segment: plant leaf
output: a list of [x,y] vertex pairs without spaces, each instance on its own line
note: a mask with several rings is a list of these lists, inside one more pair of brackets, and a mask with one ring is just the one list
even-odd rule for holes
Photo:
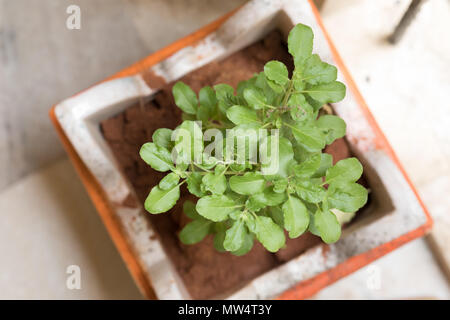
[[243,106],[235,105],[227,110],[226,115],[227,113],[227,118],[237,125],[242,124],[261,124],[261,122],[258,117],[256,111]]
[[272,136],[268,136],[263,142],[260,146],[260,154],[267,156],[268,159],[263,159],[261,166],[261,172],[266,175],[276,175],[282,177],[287,177],[288,175],[289,169],[292,163],[294,155],[292,144],[286,137],[280,136],[278,140],[278,152],[272,152]]
[[186,180],[187,182],[187,187],[190,193],[193,194],[198,197],[202,197],[206,195],[206,193],[201,189],[201,185],[203,176],[198,172],[193,172],[188,175],[188,176]]
[[172,92],[177,106],[186,113],[195,115],[197,112],[197,107],[198,103],[196,95],[194,91],[188,86],[179,80],[172,88]]
[[167,190],[163,190],[158,186],[153,187],[150,193],[146,199],[144,205],[146,210],[151,213],[154,214],[165,212],[172,208],[180,197],[180,189],[179,185],[177,185]]
[[140,150],[140,157],[149,165],[155,170],[163,172],[173,169],[173,164],[171,155],[169,151],[163,147],[157,146],[155,143],[150,142],[143,145]]
[[269,187],[264,189],[265,190],[261,193],[257,193],[251,196],[251,198],[265,206],[275,206],[279,205],[285,201],[286,199],[286,194],[284,193],[277,193],[275,192],[273,187]]
[[314,36],[311,28],[305,25],[301,24],[297,24],[290,32],[288,38],[288,49],[289,53],[293,56],[295,65],[299,66],[312,54],[313,44],[313,38]]
[[338,241],[341,235],[341,226],[338,221],[335,215],[331,211],[327,210],[320,210],[318,209],[314,216],[314,220],[315,226],[320,233],[320,235],[323,241],[328,244]]
[[269,79],[280,85],[284,86],[285,85],[289,82],[288,74],[288,70],[286,66],[281,62],[277,61],[270,61],[265,64],[264,69],[264,73],[268,79]]
[[282,210],[279,206],[272,206],[274,207],[270,207],[269,210],[270,215],[276,224],[283,228],[284,228],[284,214]]
[[285,236],[283,231],[280,226],[273,222],[273,220],[269,217],[262,216],[258,216],[255,220],[255,225],[256,237],[267,250],[271,252],[276,252],[285,245]]
[[314,109],[307,101],[304,95],[303,95],[299,93],[292,94],[288,101],[288,106],[292,107],[291,108],[290,113],[292,119],[296,121],[300,121],[300,122],[309,120],[313,118],[314,110]]
[[203,219],[197,212],[195,208],[195,204],[191,201],[190,200],[186,200],[183,205],[183,211],[190,219],[195,220],[199,219]]
[[331,115],[323,115],[316,121],[316,125],[320,128],[324,129],[326,136],[326,144],[330,144],[337,139],[345,136],[346,130],[346,124],[344,120],[337,116]]
[[214,91],[210,86],[204,86],[199,92],[199,99],[200,105],[202,105],[206,107],[212,111],[215,107],[217,103],[216,93]]
[[317,203],[321,202],[324,198],[326,193],[325,189],[319,185],[315,184],[309,180],[301,180],[297,182],[295,186],[295,190],[298,196],[304,200],[311,203]]
[[175,145],[174,147],[177,152],[177,162],[186,163],[190,163],[195,162],[200,163],[202,162],[203,148],[204,147],[203,140],[203,134],[202,130],[200,126],[196,121],[192,121],[186,120],[179,126],[175,130]]
[[179,234],[179,237],[182,243],[189,245],[197,243],[203,240],[209,232],[210,228],[212,222],[204,219],[196,220],[189,223],[183,228]]
[[285,178],[281,178],[273,181],[273,191],[276,193],[284,193],[284,192],[286,189],[288,182],[289,181]]
[[232,176],[229,181],[230,189],[239,194],[248,195],[258,193],[263,191],[266,182],[265,182],[264,178],[261,174],[249,172],[241,176]]
[[245,99],[249,106],[250,106],[254,109],[261,109],[265,106],[267,101],[266,98],[258,89],[254,88],[246,88],[243,93]]
[[315,178],[322,177],[326,174],[326,170],[332,166],[333,164],[333,157],[329,154],[326,153],[322,153],[321,156],[320,166],[319,167],[315,173],[313,174],[312,178]]
[[247,232],[246,231],[244,238],[243,244],[242,245],[238,250],[231,252],[233,255],[237,256],[241,256],[246,254],[252,249],[254,242],[254,237],[251,233]]
[[313,85],[324,83],[329,83],[335,81],[337,77],[337,68],[327,63],[321,61],[320,57],[316,54],[314,54],[305,61],[305,65],[302,71],[303,80]]
[[160,180],[159,184],[159,188],[162,190],[167,190],[173,187],[179,183],[180,177],[176,174],[172,172],[172,173],[167,174],[164,178]]
[[282,209],[284,216],[284,227],[289,233],[289,238],[296,238],[302,234],[307,230],[309,223],[310,218],[307,209],[303,203],[297,198],[293,196],[288,196],[288,200],[283,204]]
[[320,153],[317,153],[310,155],[307,159],[302,162],[294,167],[294,172],[297,177],[303,177],[307,178],[312,176],[319,168],[321,163],[322,158]]
[[335,165],[329,168],[326,173],[326,178],[325,182],[331,185],[337,185],[335,186],[346,184],[357,181],[361,177],[363,170],[363,168],[359,160],[353,157],[354,158],[349,158],[338,161]]
[[355,212],[361,208],[366,204],[368,197],[368,191],[364,187],[359,184],[355,183],[347,183],[349,184],[340,185],[337,187],[331,186],[328,190],[328,196],[327,196],[329,205],[331,208],[335,208],[347,213]]
[[313,99],[318,101],[323,104],[328,103],[334,103],[340,101],[345,97],[346,89],[345,85],[338,81],[332,81],[334,82],[324,84],[320,84],[312,86],[302,92],[308,93]]
[[244,242],[245,236],[247,232],[244,222],[240,219],[233,223],[232,227],[226,231],[225,239],[223,244],[225,249],[228,251],[236,251],[241,248]]
[[152,138],[153,142],[158,146],[163,147],[169,150],[170,150],[173,144],[171,140],[172,133],[173,131],[169,129],[165,128],[159,128],[153,133]]
[[318,127],[308,124],[304,125],[290,126],[292,133],[297,141],[301,144],[306,148],[312,152],[316,152],[321,150],[325,147],[326,143],[325,136],[323,132]]
[[238,207],[233,200],[224,195],[213,195],[211,196],[205,196],[198,200],[196,207],[198,213],[205,218],[216,222],[225,220],[231,212],[233,212]]
[[198,107],[197,114],[197,119],[201,120],[205,122],[212,118],[215,115],[216,111],[216,107],[217,101],[216,94],[212,88],[208,86],[204,86],[199,92],[199,98],[200,106]]
[[227,181],[224,175],[222,174],[211,173],[213,172],[207,174],[203,176],[202,182],[205,188],[205,190],[209,191],[214,194],[223,194],[225,191],[227,187]]

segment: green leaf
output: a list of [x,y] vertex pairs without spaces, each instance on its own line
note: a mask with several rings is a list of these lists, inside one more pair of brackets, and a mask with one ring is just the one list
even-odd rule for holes
[[140,150],[140,157],[155,170],[163,172],[173,169],[173,164],[171,155],[169,151],[163,147],[158,146],[151,142],[143,144]]
[[199,220],[195,220],[189,223],[183,228],[179,234],[179,237],[182,243],[189,245],[197,243],[203,240],[209,232],[210,228],[212,222],[204,219]]
[[193,163],[191,162],[202,163],[203,147],[203,133],[201,128],[196,121],[189,121],[187,120],[175,129],[175,145],[174,147],[177,152],[177,162],[186,163]]
[[287,201],[283,204],[282,209],[284,216],[284,227],[289,233],[289,238],[296,238],[302,234],[307,230],[309,223],[310,218],[307,209],[303,203],[297,198],[293,196],[289,196]]
[[228,251],[236,251],[240,249],[244,243],[245,235],[247,232],[244,222],[244,221],[240,220],[236,220],[233,224],[231,228],[226,231],[226,234],[225,239],[223,244],[225,249]]
[[314,183],[309,180],[301,180],[296,182],[295,188],[296,194],[304,200],[311,203],[318,203],[322,201],[324,199],[326,192],[324,188]]
[[322,153],[321,156],[320,166],[319,167],[312,177],[315,178],[322,177],[326,174],[326,170],[332,166],[333,164],[333,158],[330,154],[324,153]]
[[261,124],[261,123],[255,110],[250,109],[246,107],[236,105],[228,109],[226,115],[227,113],[227,118],[237,125],[242,124]]
[[272,206],[274,207],[270,207],[269,210],[270,215],[276,224],[283,228],[284,228],[284,214],[282,210],[279,206]]
[[321,61],[320,57],[316,53],[306,60],[304,68],[302,74],[303,80],[313,85],[324,83],[329,83],[335,81],[337,77],[337,68],[327,63]]
[[153,142],[158,146],[163,147],[169,150],[171,149],[173,143],[172,143],[171,139],[172,133],[173,131],[169,129],[165,128],[159,128],[153,133],[152,138]]
[[251,196],[251,198],[265,206],[275,206],[279,205],[285,201],[286,199],[286,194],[284,193],[277,193],[275,192],[273,187],[269,187],[264,189],[265,190],[261,193],[257,193]]
[[281,178],[279,179],[273,181],[274,188],[273,186],[273,191],[276,193],[283,193],[286,189],[288,182],[289,181],[285,178]]
[[183,205],[183,211],[190,219],[194,220],[203,219],[197,212],[195,208],[195,204],[191,201],[190,200],[186,200]]
[[271,252],[276,252],[285,245],[285,236],[283,231],[280,226],[277,225],[270,217],[258,216],[255,220],[255,225],[256,237],[267,250]]
[[264,69],[264,73],[268,79],[269,79],[280,85],[284,86],[285,85],[289,82],[288,74],[288,70],[286,66],[281,62],[277,61],[270,61],[265,64]]
[[172,208],[180,197],[180,189],[179,185],[177,185],[167,190],[163,190],[158,186],[153,187],[150,193],[146,199],[144,205],[146,210],[151,213],[154,214],[165,212]]
[[218,101],[218,105],[220,110],[223,114],[225,114],[227,109],[232,106],[236,104],[236,103],[234,95],[234,88],[229,85],[225,84],[219,84],[214,86],[214,90],[216,91],[216,97]]
[[358,180],[361,176],[363,171],[363,168],[361,164],[358,159],[353,157],[354,158],[350,158],[338,161],[335,165],[329,168],[326,173],[326,178],[325,182],[331,185],[337,185],[335,186],[346,184],[350,182],[354,182]]
[[264,139],[260,146],[261,163],[261,172],[265,175],[277,175],[283,177],[287,177],[288,175],[289,169],[292,163],[294,155],[292,144],[286,137],[280,136],[278,140],[278,152],[274,152],[277,150],[272,150],[272,144],[276,145],[276,142],[272,142],[273,136],[269,136],[265,139]]
[[291,117],[293,120],[302,122],[303,121],[307,121],[312,119],[314,114],[314,109],[307,101],[304,95],[303,95],[299,93],[292,94],[288,101],[288,106],[290,106],[291,107],[290,112]]
[[205,188],[205,190],[209,191],[214,194],[223,194],[225,191],[227,187],[227,181],[224,175],[222,174],[208,173],[203,177],[202,182]]
[[294,167],[294,172],[297,177],[303,177],[307,178],[312,176],[319,168],[321,163],[322,158],[320,153],[310,155],[306,160],[299,164]]
[[290,32],[288,38],[288,50],[290,54],[294,57],[294,62],[296,66],[300,66],[312,53],[313,45],[313,38],[314,36],[311,28],[305,25],[301,24],[297,24]]
[[205,122],[212,118],[215,115],[216,111],[216,107],[217,101],[216,94],[212,88],[208,86],[202,88],[199,92],[199,99],[200,105],[197,111],[197,118]]
[[318,209],[314,216],[314,220],[315,226],[320,233],[320,235],[323,241],[328,244],[338,241],[341,235],[341,226],[338,221],[335,215],[331,211],[327,210],[320,210]]
[[200,105],[207,107],[207,108],[212,110],[216,107],[217,101],[216,94],[212,88],[208,86],[204,86],[199,92],[199,99]]
[[233,255],[237,256],[241,256],[246,254],[252,249],[254,242],[254,237],[251,233],[247,232],[246,231],[244,238],[243,244],[242,245],[238,250],[231,252]]
[[342,185],[336,187],[332,186],[328,189],[328,196],[327,196],[329,205],[331,208],[335,208],[347,213],[355,212],[361,208],[366,204],[368,197],[368,191],[364,187],[359,184],[355,183],[350,183]]
[[323,104],[328,103],[334,103],[340,101],[345,97],[346,89],[345,85],[343,83],[336,81],[332,81],[334,82],[324,84],[320,84],[312,86],[302,92],[308,93],[313,99],[318,101]]
[[234,95],[234,88],[231,86],[227,84],[218,84],[214,86],[214,89],[216,93],[216,96],[217,100],[222,100],[222,101],[227,99],[227,97]]
[[292,133],[297,141],[310,151],[314,152],[322,150],[326,146],[326,141],[325,136],[321,129],[317,127],[310,124],[301,125],[294,126],[288,125],[291,129]]
[[249,106],[250,106],[254,109],[261,109],[265,106],[267,101],[266,98],[258,89],[254,88],[246,88],[243,93],[245,99]]
[[197,112],[197,107],[198,103],[196,95],[194,91],[190,87],[183,83],[184,82],[179,81],[173,86],[172,91],[175,101],[176,105],[182,110],[186,113],[195,115]]
[[162,190],[167,190],[175,186],[179,183],[180,178],[177,174],[173,173],[168,173],[164,178],[160,180],[159,184],[159,188]]
[[323,115],[315,122],[318,127],[323,129],[326,135],[326,144],[330,144],[337,139],[345,136],[346,130],[346,124],[344,120],[337,116],[331,115]]
[[211,196],[206,196],[198,200],[196,207],[198,213],[205,218],[216,222],[225,220],[232,211],[236,210],[237,206],[233,200],[224,195],[213,195]]
[[259,200],[259,199],[253,196],[250,196],[245,203],[245,208],[253,212],[257,212],[266,207],[266,204],[260,201]]
[[265,182],[264,178],[261,174],[248,172],[242,176],[232,176],[229,181],[230,189],[239,194],[248,195],[255,194],[263,191],[266,182]]
[[203,175],[202,176],[200,172],[193,172],[188,175],[188,176],[186,180],[187,182],[187,187],[190,193],[193,194],[198,197],[202,197],[206,195],[206,194],[203,190],[202,192],[201,186]]
[[214,246],[217,251],[221,252],[225,252],[226,250],[223,245],[225,238],[225,231],[220,230],[220,231],[217,232],[214,237]]

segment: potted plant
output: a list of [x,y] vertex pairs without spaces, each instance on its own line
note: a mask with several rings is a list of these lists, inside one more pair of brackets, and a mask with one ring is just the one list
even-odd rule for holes
[[[239,83],[237,90],[226,84],[218,84],[213,87],[205,86],[199,92],[199,98],[189,86],[179,81],[173,87],[174,101],[183,112],[183,121],[175,130],[160,128],[153,133],[153,142],[145,143],[140,150],[141,158],[155,170],[169,173],[152,189],[145,202],[145,209],[153,215],[171,210],[179,198],[181,186],[186,183],[190,193],[200,198],[195,205],[191,202],[184,202],[185,214],[192,220],[179,232],[180,240],[186,244],[198,243],[210,233],[215,234],[214,245],[218,251],[228,251],[236,255],[244,255],[252,249],[255,237],[269,252],[276,252],[286,245],[284,228],[292,240],[308,231],[318,236],[326,243],[334,243],[340,238],[341,228],[336,213],[351,215],[366,204],[368,191],[356,182],[362,175],[363,167],[355,157],[341,160],[334,165],[332,155],[322,152],[326,146],[345,136],[346,124],[339,116],[321,113],[323,105],[340,101],[345,97],[345,85],[337,80],[337,68],[322,61],[317,54],[312,54],[313,44],[312,28],[298,23],[289,34],[288,45],[295,67],[290,78],[288,68],[282,62],[273,60],[266,63],[263,71]],[[207,138],[212,136],[216,139],[207,146],[203,144]],[[266,130],[272,130],[270,136]]]
[[[82,93],[64,101],[53,108],[51,115],[59,134],[103,220],[139,287],[148,298],[306,298],[323,287],[426,232],[432,222],[389,145],[374,121],[324,30],[312,2],[296,1],[261,2],[252,0],[240,9]],[[227,129],[239,137],[247,136],[246,154],[250,154],[251,129],[256,129],[259,150],[269,156],[268,162],[230,163],[227,159],[227,139],[218,149],[203,141],[204,132],[211,130],[226,137]],[[267,137],[261,138],[259,129],[267,129]],[[311,30],[303,25],[310,25],[314,33],[314,56]],[[272,144],[277,130],[280,143]],[[269,159],[271,154],[279,154],[278,161]],[[240,155],[233,147],[228,154]],[[290,39],[287,33],[296,25]],[[273,172],[268,169],[276,162]],[[287,38],[288,48],[282,42]]]

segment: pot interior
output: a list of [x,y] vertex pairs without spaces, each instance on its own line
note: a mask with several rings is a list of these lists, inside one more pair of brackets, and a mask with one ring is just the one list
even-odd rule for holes
[[[199,244],[187,246],[178,241],[177,234],[189,220],[182,212],[182,203],[189,199],[195,202],[195,198],[183,187],[178,204],[169,212],[157,215],[146,214],[147,219],[156,231],[165,251],[179,275],[190,296],[195,299],[224,297],[229,293],[235,291],[253,279],[276,267],[300,255],[310,248],[322,243],[319,238],[307,233],[296,239],[288,239],[286,248],[274,254],[267,252],[257,241],[249,254],[241,257],[236,257],[228,253],[218,253],[213,246],[213,236],[209,236]],[[100,122],[100,130],[115,158],[117,165],[136,193],[138,203],[132,200],[123,202],[123,206],[138,207],[142,205],[151,188],[158,183],[165,174],[153,170],[140,159],[139,150],[143,143],[150,141],[154,131],[159,128],[175,128],[181,121],[181,113],[174,103],[171,91],[173,83],[165,86],[154,95],[133,103],[125,107],[116,114]],[[284,62],[292,72],[293,63],[285,45],[284,38],[280,31],[276,30],[268,33],[260,40],[218,61],[214,61],[180,78],[197,92],[200,88],[207,85],[212,86],[219,83],[226,83],[236,87],[239,81],[250,78],[254,73],[262,71],[264,64],[271,59]],[[356,218],[343,230],[345,234],[382,216],[392,210],[392,205],[386,192],[373,170],[367,165],[363,155],[352,149],[349,143],[344,138],[336,141],[324,151],[333,155],[334,161],[353,156],[359,157],[364,166],[364,175],[360,182],[371,190],[368,203],[358,212]]]

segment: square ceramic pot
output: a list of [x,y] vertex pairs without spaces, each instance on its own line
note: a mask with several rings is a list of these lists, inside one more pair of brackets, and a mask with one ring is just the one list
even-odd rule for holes
[[431,219],[386,139],[376,123],[327,34],[317,11],[311,1],[299,0],[284,0],[270,1],[254,0],[194,33],[151,55],[103,82],[61,102],[52,108],[50,115],[57,131],[69,155],[112,238],[138,286],[147,298],[172,299],[190,299],[189,294],[158,239],[154,236],[154,230],[146,218],[146,213],[141,204],[138,208],[130,208],[124,205],[127,199],[137,200],[134,190],[121,172],[100,130],[99,122],[124,110],[141,99],[150,99],[161,87],[210,62],[222,59],[262,38],[272,30],[277,29],[286,37],[290,29],[299,22],[311,26],[315,35],[315,51],[324,60],[338,66],[338,79],[348,86],[346,99],[333,105],[335,112],[347,122],[347,140],[352,151],[362,162],[371,191],[372,202],[368,208],[370,212],[347,228],[338,242],[329,246],[321,245],[311,248],[297,257],[257,277],[224,297],[232,299],[307,298],[322,288],[410,241],[425,234],[432,224]]

